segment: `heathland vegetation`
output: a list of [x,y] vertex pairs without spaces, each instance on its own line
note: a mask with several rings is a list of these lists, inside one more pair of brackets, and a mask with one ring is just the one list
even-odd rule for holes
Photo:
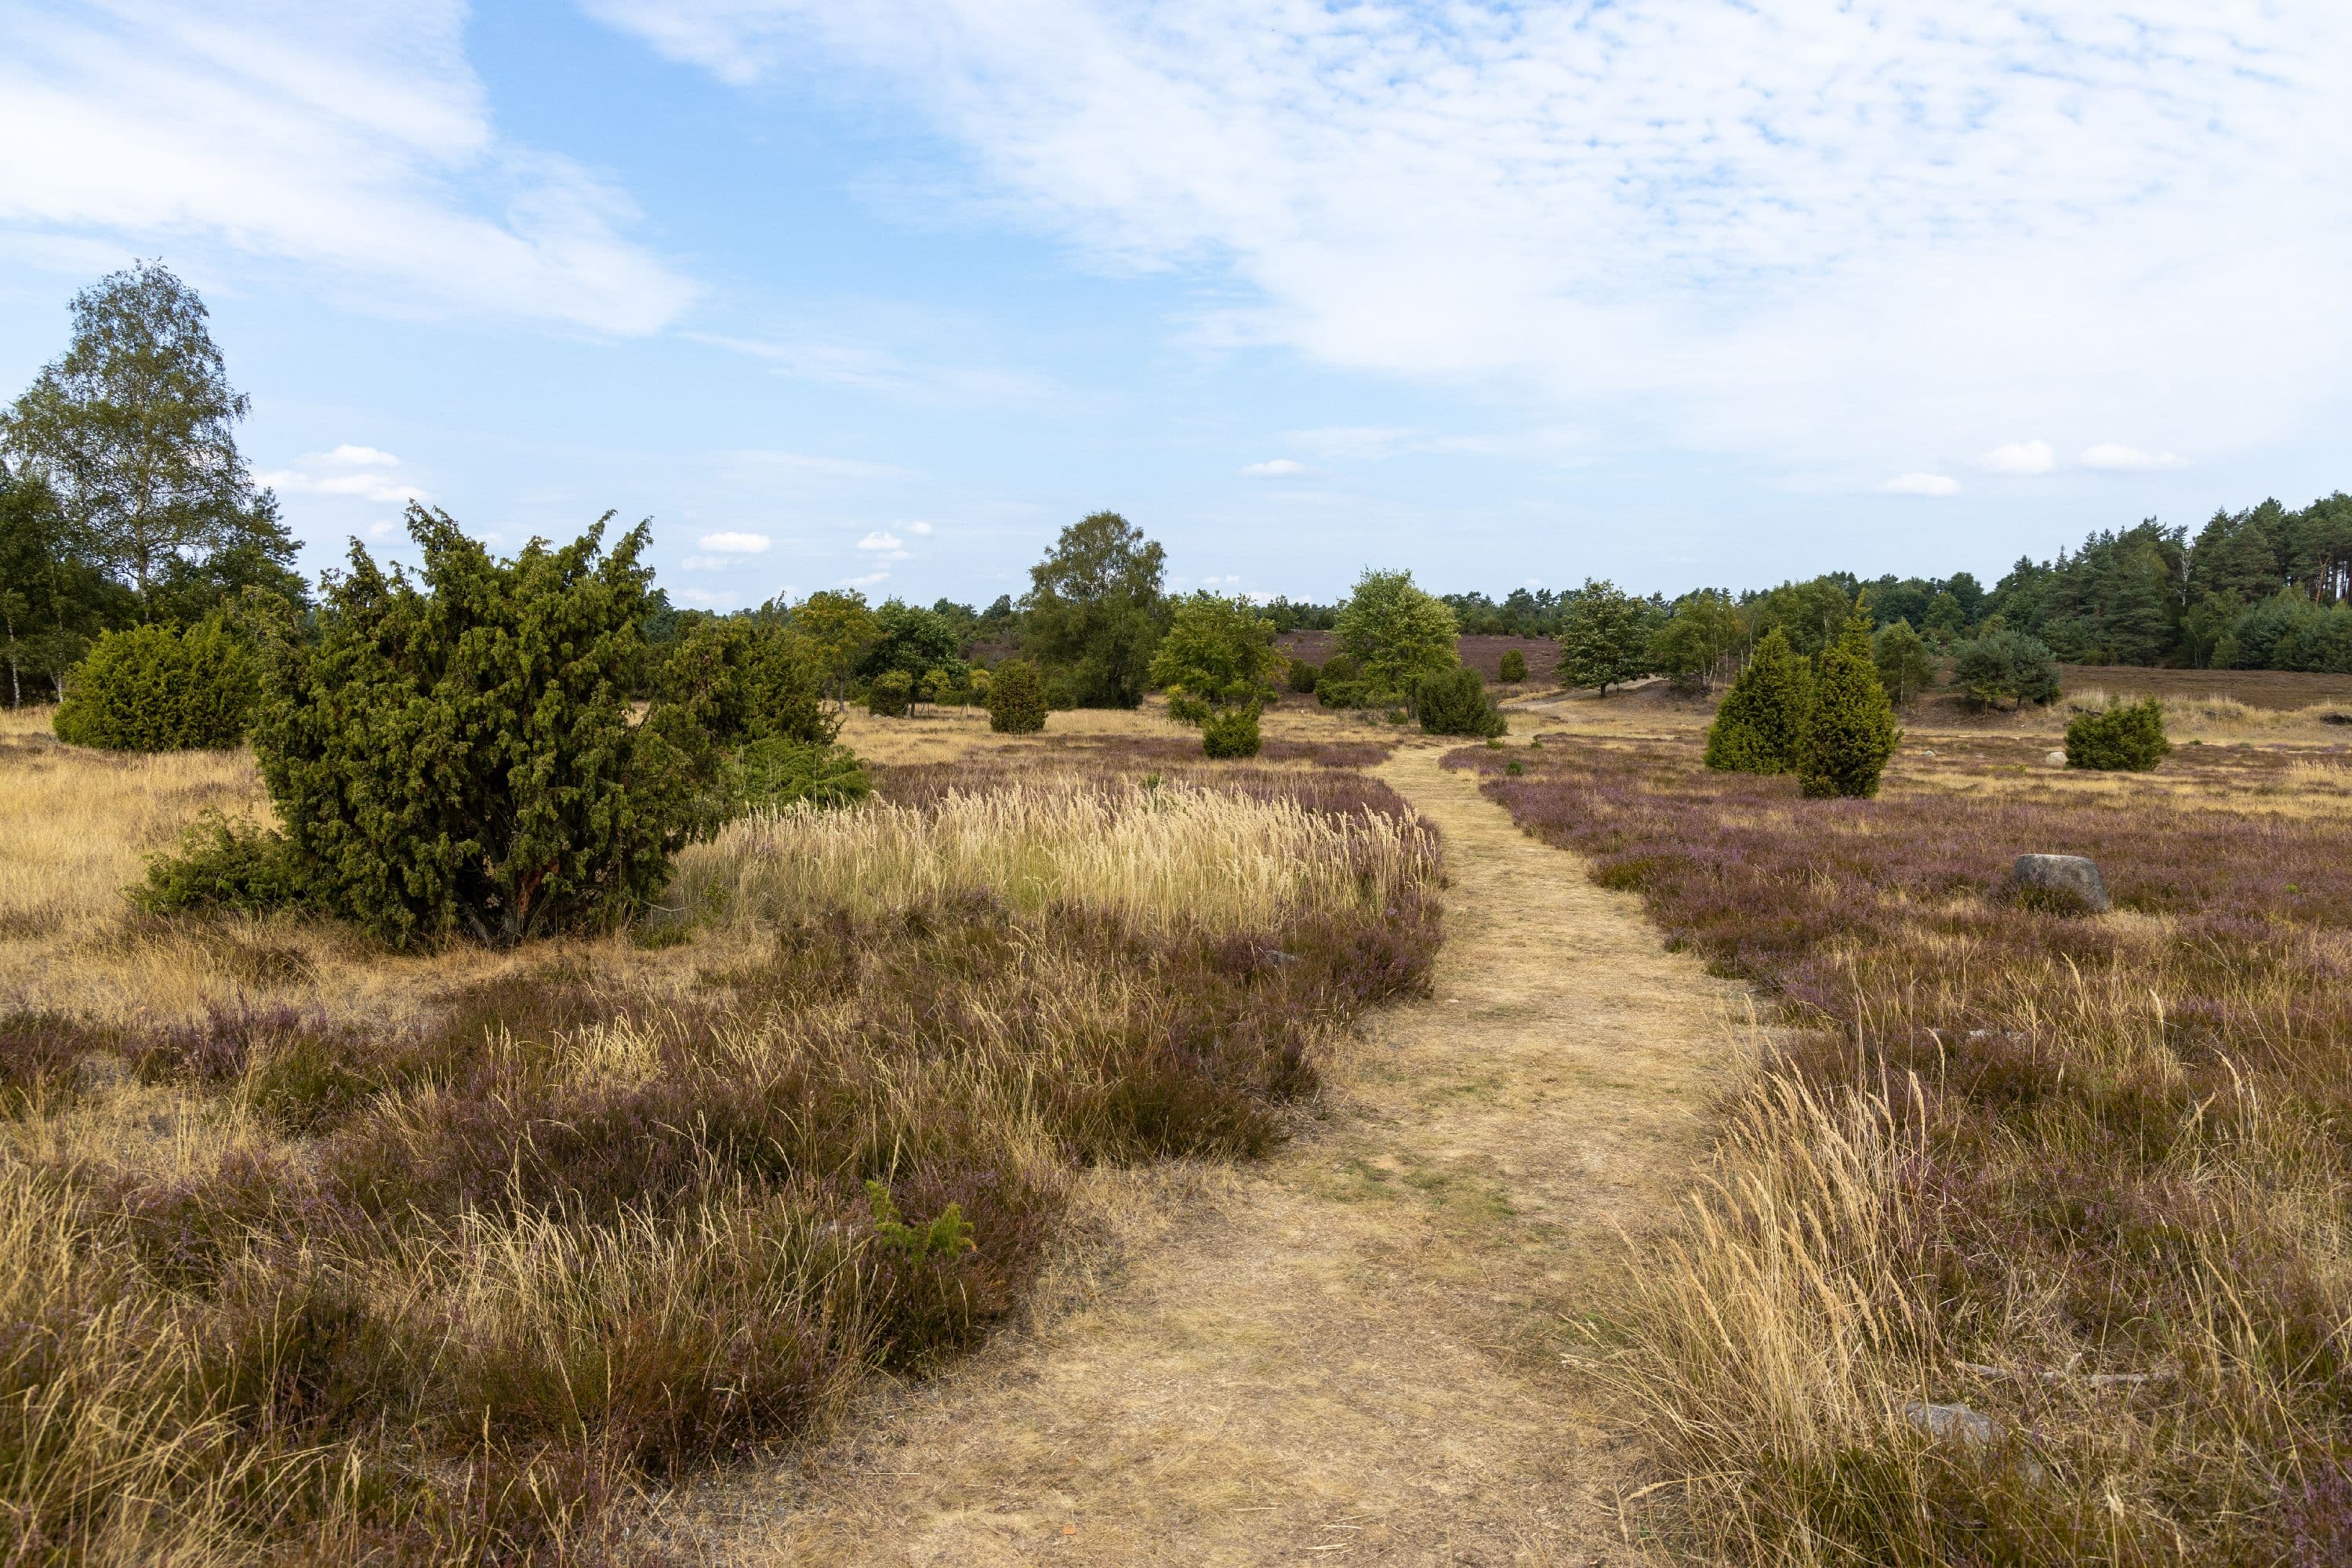
[[[1425,990],[1440,935],[1437,835],[1372,765],[1412,733],[1479,741],[1448,754],[1526,827],[1641,899],[1670,947],[1749,987],[1763,1026],[1722,1111],[1716,1168],[1687,1206],[1545,1311],[1656,1474],[1619,1505],[1684,1550],[1770,1562],[2322,1562],[2352,1552],[2344,1362],[2351,803],[2332,708],[2256,717],[2223,699],[2074,693],[2059,752],[2060,661],[2347,671],[2346,499],[2218,518],[2195,538],[2149,523],[2000,580],[1843,577],[1644,599],[1605,581],[1486,601],[1370,568],[1334,605],[1167,593],[1161,546],[1107,510],[1063,529],[1017,603],[920,605],[833,591],[725,616],[675,609],[654,584],[646,525],[493,555],[445,512],[411,508],[412,569],[363,550],[315,586],[234,441],[244,411],[193,290],[145,264],[82,294],[68,349],[0,419],[0,605],[14,711],[0,732],[0,1557],[9,1562],[650,1562],[647,1494],[824,1429],[873,1373],[923,1374],[1021,1314],[1043,1270],[1089,1240],[1076,1194],[1103,1170],[1251,1159],[1286,1137],[1366,1009]],[[2006,868],[2028,851],[2095,857],[2117,908],[2099,917],[2013,896]],[[1492,659],[1500,701],[1463,639],[1521,636]]]

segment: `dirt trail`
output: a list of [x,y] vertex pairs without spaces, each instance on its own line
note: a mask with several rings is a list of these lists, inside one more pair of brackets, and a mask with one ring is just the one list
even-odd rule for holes
[[1637,1231],[1688,1184],[1738,992],[1663,949],[1633,898],[1593,888],[1575,859],[1524,836],[1433,747],[1401,752],[1383,774],[1443,829],[1450,888],[1433,998],[1381,1014],[1333,1078],[1326,1122],[1260,1165],[1193,1178],[1175,1218],[1104,1290],[1037,1332],[1010,1336],[939,1382],[879,1400],[843,1440],[791,1472],[731,1483],[694,1510],[710,1559],[729,1563],[1243,1564],[1329,1558],[1397,1563],[1622,1563],[1637,1556],[1620,1538],[1615,1502],[1634,1459],[1597,1427],[1560,1357],[1562,1309],[1592,1271],[1620,1267],[1616,1226]]

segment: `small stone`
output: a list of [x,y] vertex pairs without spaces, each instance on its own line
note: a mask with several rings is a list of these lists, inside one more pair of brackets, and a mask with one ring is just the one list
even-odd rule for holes
[[2066,753],[2062,750],[2053,750],[2045,753],[2045,762],[2051,765],[2061,766],[2064,765],[2066,762]]
[[2025,903],[2073,912],[2105,913],[2112,906],[2095,862],[2080,856],[2028,854],[2018,856],[2009,875],[2011,892]]
[[1908,1400],[1904,1408],[1906,1418],[1937,1440],[1959,1442],[1969,1447],[1992,1442],[1996,1430],[1991,1418],[1962,1404],[1937,1404]]

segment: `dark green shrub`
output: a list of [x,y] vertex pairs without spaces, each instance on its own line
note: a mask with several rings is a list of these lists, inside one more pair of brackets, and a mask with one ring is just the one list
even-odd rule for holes
[[1953,682],[1979,705],[1988,707],[2005,696],[2020,706],[2026,701],[2047,706],[2061,695],[2058,668],[2051,649],[2040,640],[2022,633],[2002,628],[1988,631],[1958,648],[1953,666]]
[[1435,735],[1498,736],[1507,731],[1507,723],[1476,671],[1464,665],[1450,671],[1422,678],[1415,690],[1415,705],[1423,732]]
[[1837,639],[1824,650],[1799,755],[1798,771],[1803,794],[1811,797],[1868,797],[1876,794],[1884,766],[1900,739],[1891,706],[1876,668],[1869,624],[1858,605]]
[[721,758],[684,706],[660,703],[633,724],[630,700],[650,674],[642,628],[650,609],[643,524],[600,557],[603,521],[561,550],[534,540],[512,561],[495,561],[445,514],[412,506],[407,525],[425,559],[419,577],[381,568],[355,544],[350,572],[331,583],[310,626],[284,614],[263,628],[252,741],[284,832],[283,847],[224,829],[187,858],[150,868],[151,897],[180,906],[285,889],[397,944],[463,933],[499,942],[618,923],[667,881],[672,855],[697,828]]
[[1524,682],[1528,678],[1528,667],[1523,650],[1514,647],[1506,650],[1499,660],[1498,678],[1503,684],[1517,684]]
[[1203,755],[1214,759],[1245,758],[1257,755],[1262,748],[1259,726],[1260,710],[1255,705],[1244,705],[1212,710],[1202,722]]
[[146,752],[235,746],[246,734],[252,697],[252,668],[247,647],[215,616],[184,632],[152,624],[104,634],[68,679],[67,695],[52,721],[57,736],[70,744]]
[[842,721],[824,703],[822,658],[809,640],[778,626],[730,618],[703,622],[678,641],[664,660],[655,694],[662,700],[680,707],[719,746],[734,746],[772,736],[822,746],[833,742]]
[[310,900],[310,879],[305,867],[284,835],[226,818],[216,812],[206,812],[185,830],[175,851],[152,857],[148,863],[146,884],[130,894],[134,905],[152,913],[165,913],[194,910],[224,910],[250,912],[299,906]]
[[1321,671],[1314,665],[1303,659],[1295,658],[1290,661],[1287,671],[1287,685],[1291,691],[1304,695],[1310,695],[1316,692]]
[[779,810],[804,801],[820,807],[836,807],[853,804],[871,795],[872,785],[860,760],[845,746],[821,746],[772,736],[742,748],[736,756],[738,799],[742,810]]
[[1024,659],[1009,659],[997,666],[991,673],[987,692],[987,703],[992,731],[1002,733],[1033,733],[1044,730],[1048,710],[1048,696],[1042,673],[1034,663]]
[[2104,710],[2082,713],[2068,724],[2064,747],[2068,767],[2106,771],[2145,771],[2154,768],[2172,749],[2165,731],[2161,701],[2153,696],[2135,703],[2112,705]]
[[870,714],[877,717],[904,718],[909,714],[913,701],[913,681],[906,671],[892,668],[875,678],[868,689],[867,704]]
[[1708,733],[1705,761],[1709,769],[1769,773],[1794,772],[1812,699],[1811,674],[1777,626],[1766,633],[1719,707]]

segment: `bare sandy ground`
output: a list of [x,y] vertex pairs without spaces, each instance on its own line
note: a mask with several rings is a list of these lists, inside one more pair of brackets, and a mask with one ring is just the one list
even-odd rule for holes
[[1663,949],[1633,898],[1593,888],[1576,858],[1524,837],[1466,778],[1438,768],[1439,747],[1402,750],[1383,772],[1444,833],[1448,926],[1433,999],[1384,1013],[1336,1070],[1321,1117],[1274,1158],[1247,1169],[1106,1175],[1094,1199],[1123,1232],[1115,1272],[1061,1289],[1061,1306],[932,1384],[880,1392],[842,1426],[844,1436],[790,1467],[735,1477],[687,1500],[673,1516],[712,1562],[962,1564],[1248,1564],[1336,1559],[1379,1563],[1618,1563],[1643,1560],[1621,1525],[1618,1499],[1644,1479],[1640,1455],[1611,1436],[1591,1393],[1564,1359],[1578,1303],[1626,1263],[1622,1238],[1666,1216],[1703,1158],[1708,1097],[1722,1080],[1741,993]]

